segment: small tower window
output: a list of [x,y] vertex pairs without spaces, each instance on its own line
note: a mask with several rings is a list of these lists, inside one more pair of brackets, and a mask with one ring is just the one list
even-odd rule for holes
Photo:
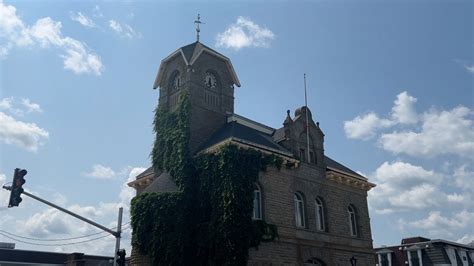
[[181,85],[181,78],[180,74],[178,70],[175,70],[171,76],[170,82],[170,86],[172,90],[177,90]]

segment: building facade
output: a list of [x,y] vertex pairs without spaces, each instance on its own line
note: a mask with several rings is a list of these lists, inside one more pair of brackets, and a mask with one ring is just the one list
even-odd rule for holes
[[422,237],[414,237],[410,238],[402,239],[401,244],[396,246],[386,246],[375,248],[376,255],[376,265],[379,266],[435,266],[446,266],[450,265],[455,266],[470,266],[474,265],[474,243],[470,245],[464,245],[459,243],[438,239],[433,240]]
[[[275,242],[263,243],[258,247],[250,250],[249,265],[351,265],[350,259],[358,265],[373,265],[375,261],[367,202],[367,193],[374,185],[362,176],[325,155],[324,150],[324,134],[318,122],[314,122],[311,111],[306,107],[297,108],[292,115],[289,110],[281,115],[283,126],[277,129],[259,123],[234,113],[234,89],[241,86],[230,60],[225,56],[199,42],[196,42],[180,48],[162,60],[154,85],[154,89],[159,88],[159,105],[171,111],[176,108],[180,92],[188,91],[191,108],[190,115],[190,148],[193,153],[211,152],[221,145],[232,143],[241,147],[256,149],[265,153],[279,156],[291,167],[271,168],[260,174],[254,193],[254,219],[262,219],[278,227],[279,238]],[[136,189],[137,193],[177,191],[177,188],[167,173],[154,173],[153,168],[149,168],[128,185]],[[132,264],[145,264],[147,259],[132,251]]]

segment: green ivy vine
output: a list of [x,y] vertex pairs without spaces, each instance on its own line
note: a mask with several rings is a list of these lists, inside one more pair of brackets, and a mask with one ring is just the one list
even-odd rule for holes
[[274,166],[280,169],[284,161],[279,157],[274,155],[266,155],[254,149],[242,149],[235,145],[229,144],[219,147],[216,152],[192,156],[189,150],[189,109],[189,95],[185,93],[180,96],[177,110],[169,112],[160,107],[155,110],[154,129],[156,133],[156,139],[150,156],[155,172],[166,171],[170,173],[179,188],[179,192],[165,193],[143,193],[134,198],[131,205],[132,244],[142,254],[148,255],[153,265],[247,265],[249,247],[257,247],[262,242],[273,241],[278,236],[277,227],[260,220],[256,221],[252,220],[253,196],[254,187],[260,171],[265,171],[268,166]]

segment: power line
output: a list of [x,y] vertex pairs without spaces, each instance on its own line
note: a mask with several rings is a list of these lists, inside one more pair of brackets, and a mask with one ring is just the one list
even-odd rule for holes
[[[0,235],[4,235],[3,236],[15,241],[31,245],[42,246],[64,246],[80,244],[89,242],[101,239],[107,237],[112,235],[99,236],[101,237],[99,237],[82,241],[68,243],[54,244],[35,243],[30,242],[17,239],[1,232],[0,231]],[[131,227],[128,227],[126,228],[122,230],[126,230],[130,228]]]
[[[85,238],[96,235],[102,234],[108,232],[103,231],[86,235],[82,236],[67,238],[46,239],[26,237],[14,234],[7,231],[1,230],[0,231],[1,232],[19,238],[24,239],[38,241],[65,241],[78,239]],[[128,222],[122,225],[123,227],[131,222]],[[110,228],[113,229],[117,227],[115,227]],[[127,229],[125,228],[121,229],[123,230]]]
[[[107,232],[104,231],[77,237],[66,238],[48,239],[34,238],[17,235],[3,230],[0,230],[0,232],[19,238],[24,239],[38,241],[45,241],[47,242],[52,241],[50,242],[59,241],[65,241],[78,239],[85,238],[96,235],[102,234]],[[122,231],[129,228],[128,226],[127,228],[123,228]]]

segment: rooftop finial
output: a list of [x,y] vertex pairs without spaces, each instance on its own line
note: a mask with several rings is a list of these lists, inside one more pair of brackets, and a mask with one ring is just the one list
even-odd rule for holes
[[196,30],[197,38],[197,42],[199,42],[200,36],[200,24],[206,24],[200,21],[200,14],[198,14],[197,19],[194,23],[196,24]]

